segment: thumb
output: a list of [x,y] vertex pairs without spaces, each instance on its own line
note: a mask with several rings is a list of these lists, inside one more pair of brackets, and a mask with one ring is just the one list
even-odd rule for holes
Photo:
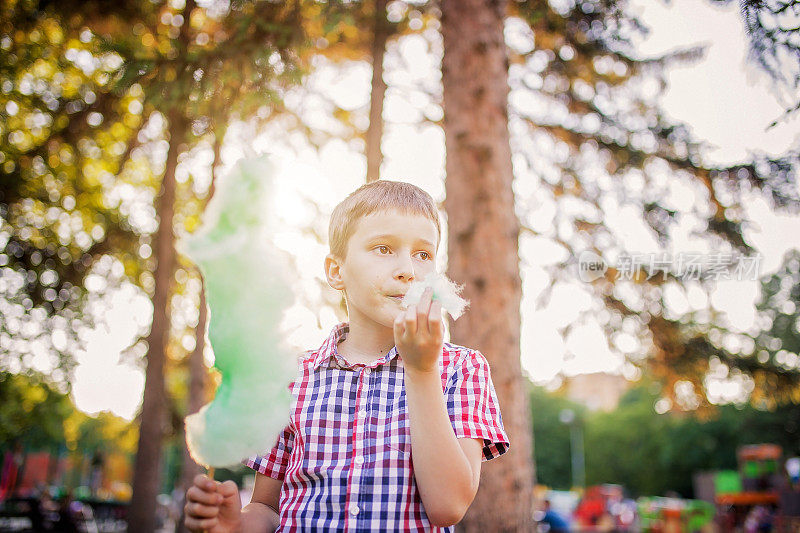
[[229,480],[222,483],[218,486],[217,492],[221,494],[224,498],[228,498],[234,496],[234,495],[238,497],[238,493],[239,493],[237,484],[233,480]]
[[[223,497],[221,511],[227,515],[229,512],[238,513],[241,508],[241,502],[238,487],[234,481],[228,480],[218,486],[217,492]],[[226,509],[223,512],[222,509]]]

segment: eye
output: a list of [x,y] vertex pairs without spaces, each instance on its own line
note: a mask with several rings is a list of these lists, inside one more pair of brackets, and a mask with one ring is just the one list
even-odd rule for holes
[[429,260],[433,257],[426,251],[421,251],[420,253],[423,258],[423,260]]
[[380,251],[381,254],[388,253],[389,249],[388,246],[384,245],[379,245],[381,246],[377,246],[375,249]]

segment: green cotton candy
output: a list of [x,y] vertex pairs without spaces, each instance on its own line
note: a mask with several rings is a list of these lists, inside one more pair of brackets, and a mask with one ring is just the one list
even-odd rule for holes
[[221,381],[213,401],[185,419],[187,446],[194,460],[207,467],[223,467],[235,465],[248,456],[267,451],[274,445],[280,432],[287,425],[291,396],[287,386],[295,376],[296,358],[285,346],[279,327],[285,310],[293,301],[287,274],[290,270],[268,241],[275,224],[270,222],[268,201],[275,170],[267,158],[263,157],[240,161],[219,185],[204,214],[201,228],[182,242],[178,248],[198,265],[203,275],[209,312],[208,336],[215,356],[215,367],[221,373]]

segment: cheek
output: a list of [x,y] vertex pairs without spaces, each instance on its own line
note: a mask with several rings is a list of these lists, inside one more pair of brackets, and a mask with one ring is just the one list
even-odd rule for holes
[[380,277],[374,277],[369,281],[370,290],[374,292],[374,293],[378,293],[382,294],[385,288],[385,283],[382,283]]
[[358,293],[367,296],[381,291],[381,286],[378,282],[380,277],[375,276],[374,268],[373,270],[365,270],[361,272],[361,277],[356,281],[357,288],[355,289]]
[[421,280],[428,274],[436,270],[435,264],[432,262],[425,262],[420,266],[418,272],[420,273],[416,277]]

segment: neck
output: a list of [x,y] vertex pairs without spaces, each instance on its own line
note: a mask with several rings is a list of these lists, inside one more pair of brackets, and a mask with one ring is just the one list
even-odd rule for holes
[[341,355],[345,356],[350,363],[367,363],[375,360],[389,352],[395,344],[393,329],[383,328],[377,330],[365,327],[357,321],[349,322],[349,331],[345,340],[340,343],[337,349]]

